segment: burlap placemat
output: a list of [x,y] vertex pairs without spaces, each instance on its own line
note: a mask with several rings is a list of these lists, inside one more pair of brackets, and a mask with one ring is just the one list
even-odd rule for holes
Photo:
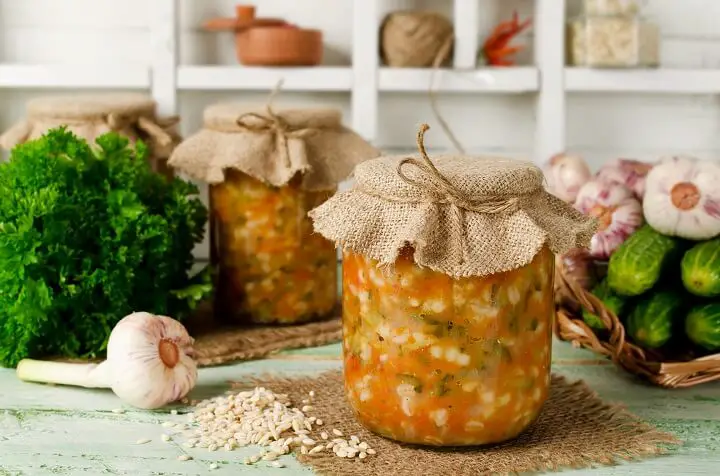
[[220,324],[220,320],[213,315],[211,307],[207,304],[202,306],[184,323],[190,333],[195,339],[194,349],[196,354],[196,360],[199,366],[211,366],[246,360],[258,359],[283,350],[320,346],[340,341],[342,337],[342,326],[339,311],[331,318],[326,320],[302,324],[281,326],[274,325],[251,325],[245,326]]
[[550,397],[537,421],[529,430],[514,441],[491,447],[466,449],[431,449],[399,444],[371,433],[357,422],[345,399],[341,371],[329,371],[315,377],[297,378],[285,378],[272,376],[254,377],[234,384],[234,388],[261,385],[277,393],[287,393],[294,405],[306,398],[310,390],[315,391],[313,415],[323,420],[322,431],[340,430],[347,436],[356,435],[377,452],[363,460],[341,458],[324,451],[315,455],[297,455],[300,461],[322,475],[363,476],[391,475],[396,476],[461,476],[497,474],[501,475],[615,464],[622,460],[631,460],[664,453],[669,447],[681,443],[674,436],[660,431],[618,406],[605,403],[582,381],[572,383],[557,374],[552,377]]

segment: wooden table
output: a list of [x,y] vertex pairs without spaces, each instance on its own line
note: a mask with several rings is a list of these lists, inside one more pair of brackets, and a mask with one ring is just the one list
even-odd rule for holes
[[[254,452],[246,447],[229,453],[223,450],[212,453],[202,449],[189,450],[172,442],[166,443],[159,438],[164,429],[158,423],[169,419],[168,410],[160,412],[139,411],[128,408],[123,415],[110,411],[123,406],[110,391],[57,387],[23,383],[17,380],[13,370],[1,369],[0,374],[0,475],[199,475],[311,475],[311,471],[301,466],[290,456],[283,457],[286,469],[268,468],[265,463],[253,467],[242,465],[241,460]],[[673,454],[621,466],[562,472],[566,476],[587,475],[720,475],[720,384],[708,384],[692,389],[670,391],[645,386],[620,373],[606,362],[583,350],[572,349],[567,343],[556,342],[554,350],[554,371],[574,379],[583,379],[606,400],[626,403],[630,410],[663,429],[672,432],[685,441],[685,445]],[[284,352],[269,359],[201,370],[199,383],[191,397],[202,398],[223,393],[228,389],[226,382],[244,375],[268,371],[299,375],[341,367],[340,346],[336,345]],[[195,459],[185,462],[176,460],[185,450]],[[153,439],[150,443],[139,445],[134,443],[143,438]],[[209,467],[214,461],[220,468],[210,471]]]

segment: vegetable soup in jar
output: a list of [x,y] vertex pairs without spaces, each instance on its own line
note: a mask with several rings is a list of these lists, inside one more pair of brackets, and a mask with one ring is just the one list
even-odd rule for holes
[[356,183],[350,191],[338,193],[310,213],[316,231],[342,247],[343,341],[345,394],[359,422],[375,433],[401,442],[439,446],[482,445],[507,441],[523,433],[538,417],[549,394],[552,333],[554,310],[553,285],[555,253],[588,246],[596,223],[544,189],[542,172],[532,163],[500,158],[446,156],[430,159],[424,149],[423,135],[428,126],[423,126],[417,138],[421,158],[383,157],[358,165],[354,172]]
[[238,313],[257,323],[298,323],[326,316],[335,309],[337,297],[337,255],[333,244],[317,234],[313,233],[312,224],[306,214],[309,209],[319,205],[332,195],[332,191],[307,192],[301,189],[296,180],[283,187],[272,187],[239,172],[229,171],[225,182],[210,187],[211,207],[214,223],[214,247],[219,270],[216,304],[220,313]]
[[209,185],[210,207],[210,259],[216,270],[214,314],[217,319],[232,322],[281,325],[302,323],[330,317],[338,306],[337,253],[333,244],[314,231],[307,213],[331,197],[357,164],[379,155],[379,151],[341,123],[341,111],[333,109],[311,108],[274,110],[269,104],[263,108],[227,103],[211,105],[204,111],[204,128],[177,146],[169,162],[172,167]]
[[503,441],[517,436],[536,419],[549,392],[553,304],[553,254],[545,246],[527,266],[489,276],[454,279],[445,274],[417,266],[413,261],[411,248],[403,249],[391,271],[381,268],[376,261],[351,252],[344,253],[343,272],[343,342],[346,392],[352,408],[363,423],[378,434],[404,442],[437,445],[475,445]]

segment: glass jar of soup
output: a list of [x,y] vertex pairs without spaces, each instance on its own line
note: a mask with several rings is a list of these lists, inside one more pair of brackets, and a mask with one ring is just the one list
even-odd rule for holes
[[335,309],[337,301],[337,255],[333,244],[317,234],[313,233],[312,224],[307,216],[307,210],[319,205],[332,195],[333,191],[303,191],[297,179],[282,187],[273,187],[242,173],[232,170],[227,173],[225,181],[210,187],[211,206],[214,228],[212,245],[219,271],[216,303],[218,314],[238,313],[257,323],[299,323],[326,316]]
[[422,145],[422,128],[420,142],[421,158],[385,157],[363,163],[355,169],[356,185],[352,190],[338,194],[311,212],[316,231],[343,245],[343,351],[346,396],[359,421],[375,433],[401,442],[440,446],[482,445],[510,440],[528,428],[539,415],[549,393],[552,333],[554,254],[569,247],[587,247],[595,223],[543,190],[541,171],[531,163],[495,158],[463,157],[428,158]]
[[287,109],[257,108],[224,102],[205,109],[203,129],[187,139],[174,150],[169,162],[172,167],[209,185],[210,213],[210,259],[216,270],[214,314],[218,319],[234,322],[262,324],[296,324],[329,317],[337,308],[337,253],[332,243],[314,232],[307,212],[327,200],[358,163],[377,156],[379,152],[358,135],[342,125],[340,112],[333,109]]
[[361,421],[376,433],[402,442],[437,445],[475,445],[503,441],[517,436],[537,418],[549,391],[553,312],[553,253],[545,246],[529,264],[514,270],[489,276],[454,279],[448,275],[415,265],[410,248],[402,250],[391,272],[383,270],[375,260],[350,252],[343,254],[343,334],[346,392],[350,403]]

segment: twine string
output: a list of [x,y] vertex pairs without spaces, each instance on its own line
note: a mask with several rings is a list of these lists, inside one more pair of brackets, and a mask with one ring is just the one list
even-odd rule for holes
[[[417,135],[417,145],[421,158],[407,157],[400,161],[397,167],[397,173],[403,181],[427,193],[427,202],[442,203],[454,205],[459,209],[488,214],[511,213],[518,210],[520,198],[516,196],[510,197],[487,196],[471,197],[451,183],[446,177],[442,175],[430,159],[427,153],[424,143],[424,134],[430,127],[426,124],[422,124]],[[426,179],[422,183],[406,175],[402,170],[408,163],[424,173]]]
[[294,138],[303,138],[316,131],[316,129],[308,127],[294,129],[281,117],[276,114],[272,108],[272,104],[280,91],[284,80],[280,79],[271,93],[265,107],[265,114],[250,112],[242,114],[236,121],[237,126],[244,131],[261,134],[270,134],[274,136],[276,143],[277,150],[280,155],[280,160],[285,167],[290,168],[292,165],[290,158],[289,139]]
[[[451,233],[459,239],[459,251],[456,255],[458,265],[462,265],[466,261],[467,239],[465,220],[465,211],[470,211],[488,214],[511,213],[519,209],[519,197],[499,197],[491,196],[471,197],[450,182],[437,168],[429,158],[424,143],[424,134],[430,127],[426,124],[421,124],[417,137],[417,145],[421,158],[408,157],[401,160],[397,167],[397,174],[403,181],[423,192],[426,203],[449,204],[451,208],[453,218]],[[405,165],[411,165],[423,173],[425,179],[421,182],[406,175],[403,171]]]

